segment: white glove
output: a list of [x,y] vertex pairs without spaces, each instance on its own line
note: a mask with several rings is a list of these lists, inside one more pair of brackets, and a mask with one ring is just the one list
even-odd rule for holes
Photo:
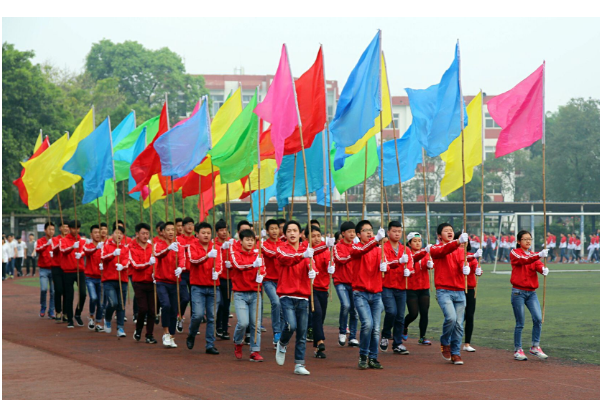
[[75,257],[77,260],[81,259],[82,253],[78,252],[75,253]]
[[179,268],[176,268],[174,272],[176,277],[179,277],[180,276],[182,272],[182,268],[181,267],[177,267]]
[[375,237],[376,242],[377,241],[381,241],[384,237],[385,239],[385,230],[383,228],[379,228],[379,229]]
[[543,276],[547,276],[549,272],[549,269],[547,267],[543,267],[542,270],[542,274]]
[[103,264],[101,263],[99,263],[99,270],[102,271],[103,271]]
[[542,250],[537,254],[541,257],[539,258],[545,258],[547,257],[549,252],[548,249],[544,249]]
[[217,256],[217,250],[213,248],[213,249],[209,251],[207,255],[209,259],[210,258],[216,258]]
[[434,264],[432,260],[428,260],[427,263],[427,267],[428,269],[432,269],[434,268]]
[[121,252],[121,249],[120,248],[116,248],[113,254],[115,256],[119,256]]
[[150,244],[152,244],[152,240],[148,239],[147,243]]
[[103,243],[102,241],[98,243],[96,247],[98,249],[102,249],[104,245],[104,241]]
[[51,251],[49,251],[50,257],[53,258],[53,252]]
[[253,267],[255,268],[259,268],[262,267],[263,263],[263,262],[262,258],[258,257],[257,257],[253,263]]
[[261,284],[263,282],[263,278],[265,278],[259,273],[256,278],[256,283]]
[[409,277],[411,275],[411,271],[407,268],[405,268],[404,271],[404,277]]
[[408,261],[408,256],[407,254],[403,254],[399,260],[399,263],[402,264],[406,264]]
[[261,232],[261,237],[263,237],[263,238],[267,236],[267,231],[264,229],[262,229]]
[[116,265],[116,270],[120,272],[121,271],[125,268],[124,267],[122,264],[118,263]]
[[328,274],[334,274],[335,272],[335,265],[330,262],[327,269]]
[[167,249],[175,252],[178,252],[178,243],[176,242],[174,242],[170,244]]
[[482,256],[483,252],[481,249],[479,249],[474,253],[474,257],[476,258],[480,258]]
[[152,265],[154,265],[156,262],[156,258],[153,256],[151,256],[149,260],[149,264]]
[[92,243],[92,239],[88,239],[90,238],[86,239],[86,244],[88,244]]
[[482,269],[479,267],[477,267],[475,271],[475,275],[477,276],[481,276],[482,274]]
[[225,261],[226,268],[229,269],[233,266],[232,265],[230,261]]
[[212,274],[212,279],[213,281],[217,281],[219,278],[219,274],[215,271],[213,271]]
[[335,245],[335,238],[331,237],[327,237],[325,241],[327,247],[330,248],[334,247]]
[[317,274],[316,271],[312,270],[309,270],[308,275],[309,279],[315,279]]
[[230,243],[229,241],[225,241],[222,245],[222,249],[225,250],[229,249],[230,247]]
[[469,275],[470,273],[470,267],[468,265],[464,265],[466,266],[463,266],[463,274],[465,275]]
[[154,273],[151,274],[153,282],[155,285],[156,283],[156,279],[155,281]]
[[430,251],[432,246],[433,245],[429,244],[423,249],[428,253],[430,253]]
[[303,257],[305,258],[309,258],[313,257],[314,253],[314,249],[311,247],[310,247],[303,253]]
[[321,242],[324,242],[325,240],[325,239],[322,235],[321,237]]
[[356,236],[353,240],[353,243],[356,244],[360,242],[360,239],[357,237]]
[[459,238],[459,242],[460,244],[467,243],[469,238],[467,233],[465,232],[466,233],[462,233]]
[[387,263],[383,262],[381,262],[380,265],[380,272],[387,272],[388,266],[387,268]]
[[80,245],[79,241],[76,241],[73,246],[74,249],[78,249]]

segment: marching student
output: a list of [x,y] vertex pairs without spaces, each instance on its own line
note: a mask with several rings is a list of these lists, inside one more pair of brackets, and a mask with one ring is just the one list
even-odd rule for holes
[[532,236],[528,231],[522,230],[517,235],[517,248],[511,252],[511,261],[512,271],[510,281],[512,285],[511,302],[516,321],[514,336],[514,359],[520,361],[527,360],[527,356],[523,353],[521,338],[525,320],[525,305],[529,310],[533,319],[532,342],[529,353],[541,359],[547,359],[548,357],[539,346],[540,342],[542,326],[542,313],[536,291],[539,285],[537,273],[547,276],[549,272],[540,259],[548,256],[548,249],[536,253],[531,251],[532,245]]
[[279,227],[280,236],[279,239],[282,243],[283,242],[286,240],[285,235],[283,232],[283,228],[286,222],[288,222],[283,218],[279,218],[281,219],[277,219],[277,223]]
[[[59,247],[61,254],[61,265],[63,272],[64,296],[65,296],[63,308],[67,315],[67,328],[74,328],[73,319],[76,321],[78,326],[84,326],[81,316],[86,298],[86,289],[83,253],[83,247],[87,242],[79,236],[80,225],[80,221],[71,220],[68,225],[69,227],[69,234],[60,239]],[[78,289],[79,299],[74,314],[73,312],[74,290],[73,285],[78,282]]]
[[105,243],[109,238],[108,227],[107,223],[103,222],[101,222],[100,225],[100,231],[101,241]]
[[464,250],[458,247],[468,241],[468,233],[464,232],[455,241],[453,227],[447,223],[441,223],[437,229],[437,234],[440,244],[426,247],[434,263],[435,274],[434,278],[438,303],[444,315],[444,321],[442,333],[440,339],[442,356],[445,360],[450,361],[455,365],[463,365],[464,363],[460,356],[460,346],[464,332],[463,326],[466,303],[465,290],[465,275],[470,275],[470,267],[465,265]]
[[559,262],[562,263],[564,258],[564,260],[568,263],[569,259],[566,253],[567,249],[567,237],[563,234],[565,233],[560,233],[561,238],[559,246],[560,252],[560,258]]
[[176,237],[181,236],[183,233],[183,219],[178,217],[174,219],[176,220],[175,221]]
[[119,225],[114,228],[112,236],[101,248],[102,272],[102,281],[106,305],[104,326],[104,330],[107,334],[112,332],[112,320],[115,310],[117,317],[117,337],[125,337],[124,326],[125,311],[124,303],[126,302],[128,289],[128,276],[127,269],[130,263],[129,248],[125,243],[123,239],[125,232],[125,228]]
[[548,232],[547,235],[546,242],[546,246],[549,250],[549,255],[550,259],[549,262],[553,262],[555,260],[556,256],[554,252],[554,250],[556,246],[556,236],[555,236],[550,232]]
[[[177,332],[182,333],[183,331],[183,326],[185,319],[184,315],[188,305],[191,291],[190,276],[190,267],[189,257],[186,257],[185,268],[180,277],[180,292],[185,291],[189,294],[183,298],[180,305],[181,315],[179,315],[176,327]],[[194,234],[194,220],[190,217],[186,217],[181,221],[182,229],[182,233],[177,235],[177,241],[182,252],[182,254],[187,255],[189,247],[193,242],[197,242],[197,238]],[[184,302],[184,298],[188,300]]]
[[98,332],[103,331],[102,323],[103,319],[103,308],[101,299],[102,287],[101,279],[102,275],[101,269],[102,265],[101,254],[101,250],[104,244],[101,240],[100,229],[99,225],[91,225],[90,232],[91,242],[85,244],[83,249],[86,259],[85,268],[86,284],[89,295],[89,308],[88,329]]
[[261,297],[259,292],[262,281],[266,273],[262,258],[255,247],[255,233],[249,229],[244,229],[238,232],[239,241],[234,243],[229,249],[231,266],[230,276],[234,294],[234,302],[237,318],[237,322],[234,332],[235,357],[240,360],[243,355],[242,351],[245,333],[248,327],[253,338],[250,342],[250,361],[261,362],[265,359],[260,355],[261,329],[256,329],[256,325],[261,319],[260,314],[257,321],[256,309],[260,310]]
[[572,234],[568,234],[568,243],[567,247],[568,253],[567,252],[568,263],[574,262],[575,258],[575,254],[576,242],[575,234],[573,232]]
[[[232,296],[232,287],[229,274],[225,272],[220,274],[218,284],[221,295],[217,310],[216,323],[217,329],[216,336],[223,340],[229,340],[230,338],[228,331],[231,300]],[[215,225],[216,236],[213,242],[217,251],[219,251],[223,266],[229,263],[228,271],[230,271],[230,261],[229,250],[232,241],[230,235],[229,229],[226,222],[221,218]]]
[[268,219],[265,224],[265,230],[267,235],[267,239],[262,241],[261,245],[267,274],[263,281],[263,289],[269,298],[271,305],[271,315],[273,334],[273,345],[276,346],[281,336],[283,329],[283,320],[280,301],[277,292],[277,287],[280,271],[280,267],[277,258],[277,247],[282,243],[279,239],[280,233],[278,221],[274,219]]
[[35,250],[38,256],[38,262],[40,281],[40,317],[44,318],[46,310],[48,287],[50,291],[48,313],[48,318],[54,319],[55,315],[54,282],[53,284],[52,273],[53,261],[51,255],[52,241],[55,230],[55,225],[51,222],[47,222],[44,226],[44,230],[45,236],[37,240]]
[[[162,342],[165,347],[177,348],[177,346],[174,340],[176,329],[178,305],[177,288],[178,279],[185,267],[185,257],[182,251],[178,257],[179,247],[175,235],[175,226],[173,222],[169,221],[164,223],[163,232],[164,240],[157,240],[154,245],[154,255],[157,261],[155,277],[157,294],[162,310],[162,317],[161,319],[163,330]],[[184,293],[180,293],[180,297],[183,302],[184,299]]]
[[[188,266],[188,259],[191,270],[189,275],[191,287],[191,319],[186,344],[189,350],[194,348],[195,338],[198,333],[202,319],[206,314],[206,342],[205,353],[215,355],[220,353],[214,345],[215,339],[215,309],[218,305],[220,297],[220,291],[217,283],[222,270],[222,262],[217,249],[211,242],[212,228],[210,224],[203,222],[198,224],[195,228],[197,239],[188,245],[185,255]],[[186,229],[185,218],[184,223],[184,233]]]
[[156,263],[156,259],[153,255],[152,245],[149,241],[150,233],[150,225],[144,223],[140,223],[135,226],[136,237],[129,246],[129,257],[134,291],[134,295],[138,305],[138,316],[133,337],[135,341],[140,341],[144,323],[146,323],[146,329],[145,342],[149,344],[156,344],[157,342],[153,335],[155,320],[155,304],[154,295],[155,291],[153,275],[153,268]]
[[67,322],[67,318],[66,313],[63,313],[63,306],[65,298],[64,293],[64,275],[62,265],[62,256],[60,250],[60,240],[65,237],[69,232],[69,228],[68,223],[62,223],[59,229],[59,236],[52,237],[52,243],[50,251],[50,256],[52,259],[52,275],[55,291],[55,305],[56,315],[55,319],[58,323]]

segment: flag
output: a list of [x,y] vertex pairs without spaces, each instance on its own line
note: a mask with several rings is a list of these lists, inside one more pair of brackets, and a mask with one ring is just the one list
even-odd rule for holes
[[[469,120],[469,126],[464,129],[464,154],[465,176],[465,182],[469,183],[472,179],[474,167],[482,163],[482,108],[483,102],[481,92],[467,105],[467,113]],[[462,186],[462,139],[459,135],[451,144],[448,150],[441,154],[441,159],[446,163],[444,176],[441,182],[441,196],[445,197]]]
[[[260,223],[260,217],[262,213],[270,199],[277,195],[277,173],[273,176],[274,181],[272,185],[267,188],[255,191],[252,195],[252,207],[248,213],[247,217],[248,221],[254,223],[255,221]],[[259,205],[259,195],[260,197],[260,208]]]
[[[436,157],[447,150],[452,141],[460,135],[461,129],[461,107],[464,107],[464,102],[460,95],[459,78],[459,69],[460,59],[458,43],[455,48],[455,57],[450,67],[444,74],[439,84],[433,85],[426,89],[418,90],[406,88],[409,99],[410,107],[413,118],[412,127],[416,136],[429,157]],[[467,126],[468,120],[465,115],[464,125]]]
[[141,190],[142,196],[148,193],[146,198],[144,199],[143,206],[144,208],[148,208],[150,204],[150,199],[153,205],[157,201],[165,198],[166,197],[161,183],[158,175],[153,175],[150,180],[147,186],[151,187],[149,193],[147,187]]
[[206,97],[199,111],[184,123],[171,129],[155,141],[154,147],[160,158],[162,176],[171,176],[174,180],[185,176],[201,163],[210,148],[211,143],[210,130],[210,119],[208,113],[208,100]]
[[[50,145],[48,137],[46,137],[42,142],[42,132],[40,132],[35,145],[33,155],[27,160],[31,160],[37,157],[47,149]],[[28,193],[24,183],[23,182],[23,177],[25,173],[25,169],[22,169],[20,177],[13,181],[13,185],[17,186],[19,193],[21,199],[25,205],[28,205]]]
[[132,111],[112,130],[113,148],[115,147],[132,132],[135,130],[135,113],[136,112]]
[[271,123],[271,139],[275,149],[275,157],[278,165],[280,165],[283,157],[285,140],[293,134],[298,124],[298,112],[294,90],[294,83],[291,72],[285,43],[282,47],[279,65],[276,73],[266,95],[264,100],[255,108],[255,114],[264,120]]
[[[346,148],[355,144],[374,127],[374,122],[381,110],[381,94],[380,75],[381,63],[380,32],[378,32],[362,55],[349,77],[341,93],[334,118],[330,125],[330,130],[337,149],[336,159],[343,159]],[[336,163],[339,168],[343,164]]]
[[221,179],[222,183],[231,183],[236,181],[247,175],[252,171],[253,167],[258,161],[258,151],[257,147],[258,135],[258,116],[253,112],[257,105],[257,93],[256,89],[254,95],[250,102],[235,121],[231,125],[220,142],[213,147],[209,152],[212,162],[215,166],[219,167]]
[[[213,198],[213,175],[202,176],[202,195],[199,200],[198,207],[203,220],[208,215],[209,211],[213,206],[225,203],[227,195],[227,184],[222,183],[219,172],[215,172],[214,184],[215,188],[214,190],[215,194]],[[245,178],[229,184],[229,196],[230,200],[238,199],[243,195],[244,191],[243,181],[247,179]]]
[[[40,130],[40,134],[38,136],[35,144],[34,147],[33,153],[35,154],[42,145],[44,141],[44,139],[42,134],[42,130]],[[48,147],[47,145],[46,148]]]
[[[383,170],[384,186],[389,186],[398,184],[399,180],[398,175],[398,165],[396,161],[398,158],[400,166],[400,174],[403,182],[406,182],[415,176],[415,170],[418,164],[422,162],[422,147],[415,135],[412,124],[407,130],[402,137],[395,140],[385,142],[383,145],[384,152],[383,159]],[[398,157],[396,157],[396,144],[398,149]],[[380,155],[380,146],[376,152]]]
[[537,70],[510,90],[500,95],[496,96],[487,103],[489,113],[495,122],[502,128],[496,146],[496,158],[506,155],[519,149],[527,147],[543,137],[544,115],[544,85],[545,61]]
[[331,150],[330,161],[330,167],[332,172],[332,176],[339,193],[343,193],[348,189],[361,183],[364,181],[365,161],[366,160],[367,178],[375,173],[379,164],[379,158],[377,152],[377,145],[376,138],[372,137],[368,142],[368,145],[362,149],[356,154],[346,158],[344,166],[340,169],[336,171],[333,166],[336,149],[336,143]]
[[134,147],[143,130],[146,129],[146,145],[152,142],[152,141],[159,131],[160,121],[160,115],[159,115],[146,121],[132,131],[125,137],[120,140],[118,144],[113,142],[113,146],[115,165],[115,173],[117,181],[118,182],[128,179],[130,175],[130,170],[131,164],[136,157],[133,156]]
[[[138,137],[138,139],[133,147],[133,157],[132,161],[136,159],[140,155],[144,149],[146,145],[146,135],[147,129],[144,127],[141,133]],[[134,179],[130,173],[128,181],[128,191],[131,197],[137,200],[141,199],[140,198],[140,194],[145,200],[148,194],[148,189],[146,188],[139,192],[135,192],[131,193],[131,190],[135,187],[136,183]]]
[[84,180],[83,184],[84,192],[82,203],[86,204],[102,196],[104,191],[105,180],[110,179],[113,175],[112,153],[110,123],[108,116],[93,132],[80,142],[75,152],[70,160],[64,165],[63,169],[72,174],[82,177]]

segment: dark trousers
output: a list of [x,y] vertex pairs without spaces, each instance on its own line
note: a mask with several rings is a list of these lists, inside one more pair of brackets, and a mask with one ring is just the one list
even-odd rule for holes
[[173,283],[169,283],[157,282],[156,285],[157,295],[160,301],[161,309],[161,323],[163,328],[168,327],[170,335],[175,335],[177,318],[178,299],[177,298],[177,286]]
[[60,267],[51,267],[52,273],[52,277],[54,285],[55,291],[55,309],[57,313],[63,313],[63,304],[65,299],[64,296],[64,290],[63,277],[64,273]]
[[217,331],[222,332],[228,332],[228,325],[232,292],[231,282],[228,283],[227,279],[223,278],[220,278],[220,286],[221,300],[218,307],[217,316],[217,323],[216,327]]
[[[133,302],[133,313],[134,317],[138,315],[139,311],[139,309],[135,295],[135,290],[131,275],[129,275],[128,278],[128,280],[132,287],[134,291],[134,295],[133,296],[129,296],[130,298],[132,297],[133,299],[132,304]],[[129,291],[129,286],[128,289]]]
[[26,266],[26,273],[29,274],[30,272],[30,267],[31,269],[31,275],[34,276],[36,272],[37,262],[37,257],[28,257],[25,264]]
[[[64,312],[66,312],[68,322],[73,322],[74,283],[75,285],[77,282],[77,272],[73,272],[69,273],[63,273],[64,297]],[[86,288],[84,271],[80,271],[79,274],[79,288],[78,286],[79,298],[75,311],[75,315],[80,316],[84,306],[86,298]]]
[[[180,283],[181,285],[186,287],[188,292],[190,295],[187,299],[181,298],[180,306],[181,312],[181,319],[184,316],[188,305],[189,303],[191,308],[193,307],[193,303],[190,302],[191,293],[190,275],[189,271],[188,273],[182,273],[180,276]],[[190,319],[191,321],[191,316]]]
[[135,300],[138,306],[138,311],[136,327],[136,331],[141,334],[145,320],[147,320],[146,331],[146,337],[150,337],[153,336],[153,332],[155,321],[154,284],[152,283],[146,283],[134,282],[133,286],[135,294]]
[[4,280],[6,277],[6,273],[7,263],[4,263],[3,261],[2,266],[2,279]]
[[[313,341],[313,347],[317,347],[318,342],[325,339],[324,331],[323,327],[326,315],[328,299],[328,291],[313,290],[314,300],[314,312],[310,312],[310,315],[312,315]],[[309,304],[309,310],[312,308]]]
[[22,269],[23,261],[23,257],[19,257],[15,258],[15,267],[17,271],[18,275],[18,276],[22,276]]
[[471,343],[471,339],[474,326],[474,316],[476,305],[475,290],[470,288],[469,289],[466,295],[465,321],[465,340],[464,338],[465,343]]

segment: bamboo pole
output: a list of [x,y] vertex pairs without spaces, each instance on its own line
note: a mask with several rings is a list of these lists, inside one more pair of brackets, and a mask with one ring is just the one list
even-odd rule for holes
[[[228,211],[226,223],[227,230],[230,231],[231,211],[229,201],[230,203],[229,190],[229,184],[226,184],[226,211]],[[226,268],[227,279],[227,298],[230,299],[230,295],[229,290],[230,281],[229,268]],[[227,253],[227,257],[226,261],[229,262],[229,254],[230,250],[228,250]]]
[[[431,243],[430,238],[429,214],[428,201],[427,185],[426,178],[426,163],[425,165],[426,156],[424,148],[422,148],[422,174],[423,178],[424,198],[425,209],[426,219],[426,227],[427,241],[428,245]],[[431,269],[428,269],[429,278],[430,282],[430,287],[434,286],[432,279]]]
[[[546,160],[545,147],[546,149],[545,136],[545,62],[544,60],[543,77],[543,102],[542,129],[543,133],[542,138],[542,175],[543,197],[544,231],[544,235],[543,239],[544,245],[544,249],[546,249],[547,225],[546,198],[546,181],[545,177],[546,165],[545,158]],[[547,276],[544,274],[543,283],[542,324],[544,323],[545,317],[546,294],[546,290]],[[546,269],[547,258],[544,258],[544,266]]]
[[[482,147],[482,153],[481,176],[481,211],[480,209],[481,217],[481,224],[480,245],[480,249],[483,249],[483,242],[485,221],[484,210],[484,169],[485,147],[485,137],[484,122],[485,120],[483,112],[483,96],[481,88],[480,90],[480,94],[482,97],[482,105],[481,109],[482,125],[481,133]],[[477,296],[478,282],[479,278],[480,277],[476,276],[476,283],[474,295],[475,300]],[[479,258],[478,261],[479,268],[481,268],[481,258]]]
[[[103,270],[100,270],[101,277],[100,284],[100,292],[98,302],[98,307],[102,307],[103,297],[103,285],[102,280],[103,274]],[[100,231],[101,218],[99,206],[99,198],[96,199],[97,210],[98,226],[98,227]]]
[[[61,203],[60,197],[60,193],[57,193],[56,196],[58,200],[59,209],[61,224],[61,229],[64,224],[62,208]],[[60,234],[60,229],[59,232]]]
[[[467,233],[466,205],[466,183],[465,162],[464,139],[464,111],[462,90],[461,81],[461,65],[460,48],[457,41],[458,64],[459,74],[458,72],[460,104],[461,142],[462,177],[463,179],[462,185],[463,199],[463,233]],[[465,245],[464,250],[464,266],[468,266],[467,255],[467,245]],[[464,278],[465,284],[465,293],[468,293],[468,278],[465,274]]]
[[297,156],[297,153],[294,153],[294,167],[293,174],[292,191],[292,195],[290,213],[290,220],[293,220],[294,199],[295,188],[296,178]]
[[[77,230],[78,221],[77,217],[76,196],[76,190],[75,185],[72,186],[73,194],[74,215],[75,223],[75,227]],[[80,284],[79,273],[80,269],[79,268],[79,260],[77,260],[77,276],[78,296],[77,309],[79,309],[80,305],[81,298],[80,293],[81,288]],[[80,237],[78,233],[75,238],[76,242],[79,242]],[[79,249],[81,254],[83,250],[84,249]]]
[[[380,139],[381,143],[380,148],[380,192],[381,190],[380,199],[380,211],[381,225],[385,230],[384,217],[384,194],[383,167],[383,114],[380,110]],[[381,262],[385,262],[385,252],[383,238],[380,243],[381,251]],[[381,272],[382,280],[385,276],[385,272]]]
[[361,220],[365,220],[366,197],[367,185],[367,171],[368,149],[368,140],[365,144],[365,164],[364,173],[363,190],[362,207],[362,211]]
[[126,205],[125,186],[125,181],[122,181],[122,190],[123,208],[123,219],[124,217],[123,224],[126,231],[127,224],[126,219]]
[[[150,226],[151,240],[154,240],[153,231],[153,221],[152,204],[151,193],[149,184],[148,183],[149,199],[150,222]],[[157,304],[157,296],[155,276],[156,268],[155,262],[152,266],[153,270],[152,276],[153,278],[154,299],[155,313],[155,318],[158,313]],[[152,255],[154,258],[154,243],[151,243],[152,249]]]
[[[258,200],[259,222],[259,231],[263,229],[260,224],[261,204],[261,175],[261,164],[260,145],[259,140],[257,140],[258,154],[257,172],[258,178]],[[259,322],[259,313],[260,293],[261,285],[259,282],[257,285],[257,300],[256,305],[255,328],[254,341],[257,345],[259,324],[263,321]],[[258,257],[262,259],[262,236],[259,240],[258,249]],[[259,123],[258,132],[258,137],[260,140],[260,125]],[[260,268],[259,266],[258,274],[260,274]],[[254,221],[254,217],[253,215],[253,223]]]
[[[176,220],[175,194],[174,191],[173,178],[167,178],[167,192],[166,197],[168,197],[168,183],[170,179],[171,185],[172,202],[171,200],[172,207],[173,219]],[[178,321],[180,321],[183,317],[181,314],[180,286],[180,278],[181,277],[177,276],[177,282],[176,282],[178,314]],[[178,252],[175,252],[175,268],[178,268],[179,263],[178,262]],[[175,224],[174,242],[178,243],[176,226]],[[179,243],[178,245],[178,251],[179,249]]]
[[[212,223],[213,231],[215,228],[215,186],[214,167],[211,161],[212,190],[213,201],[212,214]],[[214,329],[214,333],[216,336],[216,324],[217,304],[216,285],[216,281],[213,280],[213,317],[215,321],[213,325]],[[213,273],[216,272],[216,258],[213,258]],[[213,241],[213,249],[215,249],[216,233],[215,229],[215,238]]]

